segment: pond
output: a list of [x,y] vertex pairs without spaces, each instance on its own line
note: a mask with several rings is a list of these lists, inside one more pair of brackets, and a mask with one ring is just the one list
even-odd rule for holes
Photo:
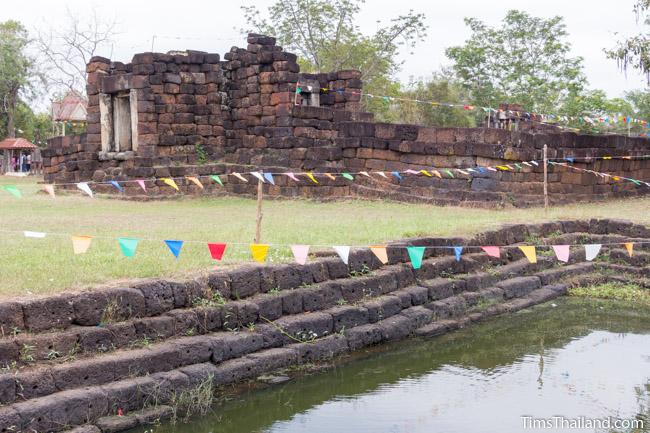
[[220,400],[211,415],[195,418],[187,424],[165,424],[147,429],[159,433],[236,433],[263,432],[267,433],[322,432],[388,433],[557,431],[566,426],[579,427],[570,431],[632,431],[625,425],[614,425],[615,420],[645,420],[645,428],[636,431],[650,431],[650,310],[623,303],[565,298],[508,316],[504,316],[440,337],[429,339],[413,339],[363,351],[324,371],[301,375],[284,384],[252,388]]

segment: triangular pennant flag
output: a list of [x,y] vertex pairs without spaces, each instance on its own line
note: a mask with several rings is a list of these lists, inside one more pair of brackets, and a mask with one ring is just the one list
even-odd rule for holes
[[629,257],[631,257],[633,256],[633,252],[634,244],[632,243],[625,243],[624,245],[629,255]]
[[318,184],[318,182],[314,176],[311,172],[306,172],[305,175],[309,177],[310,180],[316,184]]
[[404,171],[404,173],[417,175],[417,174],[421,173],[412,169],[408,169]]
[[215,174],[216,175],[210,175],[210,178],[216,182],[221,186],[223,186],[223,183],[219,176]]
[[536,248],[535,246],[519,246],[519,248],[524,254],[530,263],[537,263]]
[[347,265],[349,256],[350,248],[349,246],[333,246],[334,249],[344,263]]
[[222,260],[227,244],[221,243],[208,243],[208,248],[210,252],[212,258],[216,260]]
[[463,249],[463,247],[461,246],[455,246],[453,248],[456,260],[456,261],[460,261]]
[[395,171],[391,172],[391,174],[399,180],[402,180],[402,177],[399,172]]
[[134,257],[139,241],[138,239],[132,238],[127,238],[123,237],[118,239],[119,245],[122,252],[125,257]]
[[388,263],[387,251],[385,246],[370,246],[370,249],[383,265]]
[[600,251],[602,246],[601,244],[589,244],[584,246],[586,259],[587,261],[591,261],[596,258]]
[[354,179],[354,178],[350,173],[344,172],[340,174],[342,177],[351,181],[355,180]]
[[369,173],[366,171],[362,171],[360,172],[359,173],[359,174],[370,178],[371,177]]
[[111,185],[116,188],[119,192],[123,193],[124,191],[123,187],[116,181],[112,180],[111,182],[110,180]]
[[568,245],[553,245],[552,247],[558,260],[566,263],[569,261],[570,255],[570,246]]
[[184,241],[180,240],[164,240],[165,243],[175,258],[178,258],[182,248]]
[[500,258],[500,248],[497,246],[484,246],[480,248],[489,255],[488,256],[496,258]]
[[200,180],[196,177],[192,176],[187,176],[186,179],[192,182],[196,185],[201,189],[204,189],[204,187]]
[[408,246],[407,251],[413,267],[414,269],[418,269],[421,267],[422,263],[423,256],[425,251],[425,247],[421,246]]
[[448,174],[451,178],[454,178],[453,172],[451,170],[447,169],[445,169],[444,172]]
[[173,188],[177,191],[180,191],[176,183],[173,179],[169,178],[162,178],[162,181],[169,186]]
[[375,172],[379,175],[387,179],[388,179],[387,175],[384,172],[380,171],[379,172]]
[[90,246],[92,241],[92,237],[88,236],[72,236],[73,250],[75,254],[83,254],[87,252]]
[[269,246],[268,244],[250,244],[250,248],[253,259],[261,263],[264,263],[268,254]]
[[432,173],[439,178],[443,178],[442,177],[441,173],[437,170],[433,170]]
[[260,172],[250,172],[250,174],[257,178],[257,179],[263,183],[265,183],[265,179],[262,173]]
[[82,191],[88,195],[92,198],[93,198],[93,193],[88,184],[89,183],[83,182],[76,184],[77,188]]
[[46,233],[40,232],[28,231],[24,231],[24,236],[28,238],[44,238],[46,237]]
[[431,177],[432,177],[432,173],[431,175],[427,170],[422,169],[424,170],[419,171],[426,176]]
[[52,198],[54,198],[56,197],[55,193],[54,186],[53,184],[47,184],[43,185],[43,190],[47,192]]
[[306,262],[309,250],[309,245],[291,245],[291,249],[295,259],[298,264],[304,265]]
[[5,185],[3,188],[9,193],[15,197],[18,198],[22,198],[22,194],[15,185]]
[[272,173],[264,173],[263,175],[266,180],[273,185],[275,185],[274,179]]
[[324,175],[330,179],[335,181],[336,179],[336,177],[330,173],[324,173]]
[[293,172],[286,172],[288,173],[283,173],[291,179],[295,181],[295,182],[299,182],[299,180],[295,175]]
[[136,181],[141,188],[145,193],[147,192],[146,185],[144,180],[138,180]]
[[248,182],[249,181],[240,174],[240,173],[235,172],[231,173],[240,180],[244,182]]

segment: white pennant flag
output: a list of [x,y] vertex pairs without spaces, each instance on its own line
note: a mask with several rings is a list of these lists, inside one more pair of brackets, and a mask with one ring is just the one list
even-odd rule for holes
[[28,238],[44,238],[46,237],[46,233],[40,232],[28,231],[24,231],[24,236]]
[[77,188],[79,189],[88,195],[92,198],[93,198],[93,193],[89,186],[87,182],[76,183]]
[[350,246],[333,246],[334,249],[345,264],[348,265],[348,259],[350,250]]
[[250,172],[250,174],[254,176],[258,179],[263,183],[265,183],[266,182],[264,176],[263,178],[263,174],[260,172]]
[[587,261],[591,261],[596,258],[600,251],[602,246],[601,244],[589,244],[584,246],[585,248],[586,259]]

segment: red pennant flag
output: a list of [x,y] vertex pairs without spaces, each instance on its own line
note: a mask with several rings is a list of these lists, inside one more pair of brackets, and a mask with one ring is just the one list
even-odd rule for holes
[[223,255],[225,251],[227,245],[223,243],[207,243],[212,258],[219,261],[222,260]]

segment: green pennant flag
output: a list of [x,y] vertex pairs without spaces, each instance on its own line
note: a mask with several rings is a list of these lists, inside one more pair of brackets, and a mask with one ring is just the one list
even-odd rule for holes
[[341,173],[341,176],[353,182],[354,178],[350,173],[344,172],[345,173]]
[[631,179],[629,180],[636,184],[637,186],[641,185],[641,182],[637,180],[633,179]]
[[220,185],[223,186],[223,184],[221,180],[218,175],[211,175],[210,178],[212,179]]
[[514,165],[517,169],[521,170],[522,166],[518,163],[515,163]]
[[3,188],[12,195],[17,198],[22,198],[22,194],[15,185],[5,185]]
[[136,250],[139,240],[134,238],[118,238],[118,240],[121,250],[125,257],[134,257]]
[[451,178],[454,178],[454,176],[452,172],[450,171],[452,170],[447,169],[443,171],[448,174]]
[[412,265],[414,269],[418,269],[421,267],[422,263],[423,256],[425,251],[425,247],[419,246],[408,246],[407,249]]

